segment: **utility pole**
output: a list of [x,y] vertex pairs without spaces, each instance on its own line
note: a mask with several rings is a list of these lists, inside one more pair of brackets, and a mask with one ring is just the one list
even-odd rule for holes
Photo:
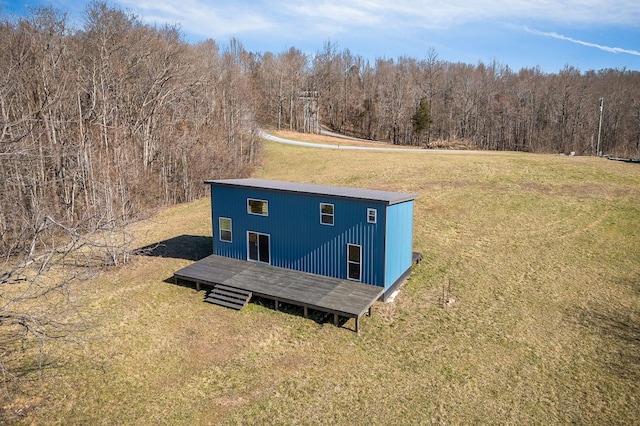
[[320,134],[319,103],[320,94],[316,91],[304,91],[299,98],[303,101],[303,133],[311,133]]
[[597,156],[601,156],[600,146],[601,140],[601,132],[603,115],[603,111],[604,97],[601,97],[600,100],[600,108],[599,106],[600,113],[598,131],[598,135],[596,151]]

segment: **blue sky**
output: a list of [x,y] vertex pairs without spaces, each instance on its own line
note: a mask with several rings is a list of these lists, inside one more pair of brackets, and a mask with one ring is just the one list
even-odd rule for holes
[[[223,46],[234,36],[250,51],[279,53],[293,46],[310,55],[320,51],[327,41],[369,59],[409,56],[423,60],[433,48],[441,60],[473,64],[496,61],[516,71],[524,67],[540,67],[544,72],[555,73],[569,65],[583,71],[610,68],[640,70],[640,0],[480,0],[476,1],[462,0],[226,0],[113,0],[108,3],[133,13],[142,21],[151,25],[178,24],[187,42],[197,42],[211,37]],[[73,22],[80,24],[86,1],[72,0],[0,0],[0,12],[4,17],[13,14],[24,15],[28,7],[48,5],[66,12]]]

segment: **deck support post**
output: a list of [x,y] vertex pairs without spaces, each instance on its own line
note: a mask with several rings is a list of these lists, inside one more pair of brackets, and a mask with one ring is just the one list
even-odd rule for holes
[[306,305],[303,306],[304,312],[304,317],[307,318],[308,316],[308,309]]
[[196,290],[199,291],[200,291],[200,282],[196,280]]
[[334,325],[337,326],[339,325],[339,315],[335,313],[334,314]]
[[274,299],[275,308],[274,306],[275,311],[278,311],[279,306],[278,306],[279,304],[278,299]]
[[372,307],[371,305],[368,309],[368,316],[371,317],[372,315]]
[[355,319],[355,330],[358,335],[359,333],[359,321],[360,317],[358,315]]

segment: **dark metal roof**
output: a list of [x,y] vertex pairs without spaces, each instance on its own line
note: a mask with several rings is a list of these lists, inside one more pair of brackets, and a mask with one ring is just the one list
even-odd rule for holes
[[320,195],[343,198],[367,200],[382,202],[389,204],[395,204],[415,199],[417,195],[404,193],[375,190],[312,184],[251,178],[241,179],[207,180],[204,183],[213,185],[243,187],[297,193]]

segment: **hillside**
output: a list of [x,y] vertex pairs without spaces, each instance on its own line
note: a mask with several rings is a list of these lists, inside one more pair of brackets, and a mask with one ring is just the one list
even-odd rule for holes
[[[294,309],[278,312],[255,303],[239,313],[202,302],[204,292],[170,283],[171,273],[210,251],[209,201],[205,199],[169,208],[134,226],[137,248],[163,242],[165,249],[134,258],[129,265],[108,271],[75,289],[74,300],[90,327],[74,344],[53,341],[46,344],[47,364],[58,368],[26,373],[19,397],[4,405],[5,419],[30,423],[97,424],[287,424],[300,423],[349,424],[588,423],[592,424],[635,423],[640,415],[640,368],[637,361],[640,354],[640,175],[638,165],[593,158],[513,153],[354,152],[305,148],[266,143],[263,162],[253,175],[264,178],[370,188],[417,193],[413,246],[425,256],[393,304],[376,303],[372,317],[363,319],[360,336],[317,319],[306,319]],[[37,361],[38,348],[26,348],[19,355]]]

